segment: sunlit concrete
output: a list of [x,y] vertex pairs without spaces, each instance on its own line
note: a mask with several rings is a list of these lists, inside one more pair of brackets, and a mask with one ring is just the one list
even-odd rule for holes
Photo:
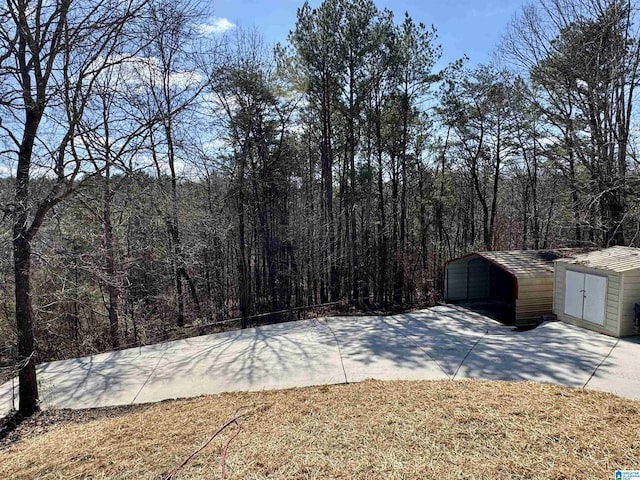
[[[558,322],[546,323],[534,330],[519,332],[481,315],[459,307],[445,305],[393,316],[334,317],[293,322],[222,333],[40,365],[38,371],[42,407],[47,408],[85,408],[147,402],[232,391],[251,391],[360,381],[364,379],[448,379],[529,380],[611,392],[629,398],[640,400],[640,374],[636,362],[640,355],[640,337],[619,340]],[[6,414],[16,404],[17,383],[0,385],[0,415]]]

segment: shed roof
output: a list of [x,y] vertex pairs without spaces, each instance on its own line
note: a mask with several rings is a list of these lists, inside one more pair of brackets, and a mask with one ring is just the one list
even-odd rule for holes
[[580,254],[573,255],[567,258],[558,259],[560,262],[615,272],[623,272],[631,270],[640,269],[640,248],[618,246],[614,246],[606,249]]
[[579,252],[585,252],[584,248],[579,249],[565,248],[560,249],[542,250],[522,250],[502,251],[476,252],[460,258],[458,260],[470,257],[476,255],[486,259],[502,268],[517,277],[549,277],[553,276],[554,268],[554,260],[573,255]]

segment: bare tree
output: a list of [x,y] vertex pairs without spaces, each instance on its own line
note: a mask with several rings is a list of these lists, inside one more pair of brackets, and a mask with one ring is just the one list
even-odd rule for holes
[[483,237],[484,249],[491,250],[495,248],[496,221],[498,213],[499,189],[505,163],[511,153],[512,148],[510,142],[511,134],[513,130],[511,108],[509,100],[510,82],[503,74],[489,67],[480,66],[466,79],[461,82],[459,91],[448,91],[443,101],[450,103],[449,109],[457,114],[452,126],[456,137],[459,156],[463,161],[464,168],[481,208]]
[[[13,158],[12,164],[15,174],[14,200],[2,207],[12,219],[17,331],[19,355],[28,360],[19,375],[20,414],[31,415],[38,409],[38,390],[35,366],[36,345],[33,332],[34,322],[32,311],[30,278],[31,266],[31,244],[51,209],[80,188],[90,177],[99,173],[94,170],[87,171],[78,138],[82,128],[81,122],[96,81],[101,71],[135,52],[130,40],[138,36],[136,29],[142,26],[135,20],[142,18],[146,2],[142,0],[100,0],[85,2],[70,0],[8,0],[0,9],[0,87],[2,91],[1,135],[5,148],[3,155]],[[32,181],[40,175],[52,179],[45,191],[31,189]]]
[[196,291],[186,265],[181,238],[178,190],[179,170],[186,162],[180,140],[180,126],[185,123],[186,115],[206,86],[205,78],[197,72],[194,49],[199,35],[196,25],[201,13],[196,2],[187,1],[182,4],[161,0],[151,8],[145,36],[147,44],[143,50],[146,60],[137,73],[143,84],[138,104],[138,111],[143,122],[149,126],[148,146],[153,160],[153,165],[159,180],[160,198],[166,199],[168,205],[159,204],[157,208],[164,208],[164,219],[168,234],[171,265],[174,277],[176,304],[176,322],[179,327],[184,326],[184,295],[183,282],[187,282],[194,301],[199,311],[199,303]]
[[[582,242],[581,222],[589,225],[589,241],[604,245],[625,243],[625,209],[630,190],[627,175],[630,162],[628,158],[633,108],[640,69],[640,43],[637,5],[629,0],[544,0],[538,4],[526,7],[520,16],[515,19],[503,41],[502,54],[530,77],[545,93],[538,101],[540,110],[556,129],[558,162],[568,178],[572,192],[576,242]],[[580,178],[586,176],[588,180],[581,183]]]
[[[287,128],[300,96],[283,96],[280,92],[286,91],[286,82],[275,67],[275,59],[265,48],[262,38],[254,32],[238,30],[226,39],[225,47],[218,59],[210,68],[212,109],[223,137],[228,159],[227,167],[231,173],[232,181],[229,196],[233,201],[233,208],[237,215],[237,264],[240,313],[244,317],[249,315],[260,296],[274,311],[290,306],[291,295],[288,269],[297,269],[293,248],[288,240],[290,173],[294,168],[290,161],[290,136]],[[251,275],[252,255],[255,263],[264,265],[264,281],[260,281],[260,274]]]
[[87,111],[82,121],[80,139],[83,151],[88,161],[101,176],[97,183],[101,190],[101,196],[91,192],[87,195],[78,195],[78,200],[100,225],[102,230],[102,246],[103,260],[102,271],[98,271],[96,275],[102,287],[106,290],[108,297],[107,307],[109,320],[111,344],[117,350],[120,346],[118,310],[120,292],[123,286],[123,274],[118,267],[113,220],[113,201],[118,185],[114,183],[114,172],[128,172],[144,144],[150,129],[161,120],[152,117],[147,123],[139,121],[131,104],[130,90],[134,90],[140,86],[137,76],[132,72],[145,62],[138,58],[132,58],[127,61],[120,63],[102,71],[95,84],[92,96],[89,100]]

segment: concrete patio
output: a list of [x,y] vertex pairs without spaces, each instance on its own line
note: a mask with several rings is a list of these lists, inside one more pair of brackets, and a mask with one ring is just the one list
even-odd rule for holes
[[[462,308],[446,305],[394,316],[334,317],[300,321],[217,334],[40,365],[37,369],[43,408],[85,408],[160,401],[166,399],[234,391],[272,389],[359,381],[367,378],[384,379],[447,379],[528,380],[611,392],[627,398],[640,400],[640,369],[636,366],[640,353],[640,337],[619,340],[558,322],[546,323],[534,330],[518,332],[491,319]],[[14,386],[9,382],[0,387],[0,416],[11,410]]]

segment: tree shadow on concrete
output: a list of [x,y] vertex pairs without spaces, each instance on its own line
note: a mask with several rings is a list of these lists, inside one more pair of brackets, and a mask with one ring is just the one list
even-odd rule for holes
[[[469,378],[496,380],[533,380],[581,387],[610,351],[615,339],[557,322],[545,324],[534,330],[518,332],[482,315],[458,307],[440,306],[430,309],[386,317],[338,317],[290,322],[216,334],[42,365],[38,370],[45,404],[58,407],[81,408],[151,401],[227,391],[254,390],[356,381],[366,378],[392,379]],[[0,400],[4,403],[6,386],[0,387]]]

